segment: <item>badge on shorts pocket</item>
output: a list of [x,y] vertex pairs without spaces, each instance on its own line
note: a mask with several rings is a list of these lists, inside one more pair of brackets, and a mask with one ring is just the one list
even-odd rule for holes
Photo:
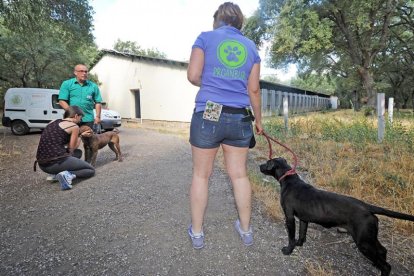
[[203,115],[203,119],[207,120],[212,121],[218,122],[220,117],[223,106],[223,105],[216,103],[213,102],[209,100],[206,103],[205,111],[204,111]]

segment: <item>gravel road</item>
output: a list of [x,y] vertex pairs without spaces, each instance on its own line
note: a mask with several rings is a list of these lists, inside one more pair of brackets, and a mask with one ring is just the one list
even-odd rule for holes
[[[315,226],[310,226],[307,243],[301,248],[296,249],[291,256],[284,256],[280,250],[287,240],[285,229],[281,222],[274,222],[266,216],[261,205],[255,200],[253,211],[253,225],[255,232],[255,245],[245,248],[234,231],[233,224],[237,215],[229,179],[219,165],[215,166],[211,180],[209,205],[205,221],[206,247],[201,250],[194,250],[185,231],[190,221],[188,193],[191,176],[191,151],[187,140],[173,135],[148,130],[123,127],[120,134],[124,162],[113,162],[114,154],[106,147],[98,153],[96,177],[76,183],[71,191],[61,191],[58,184],[45,181],[46,174],[41,171],[33,172],[33,163],[39,137],[39,132],[20,137],[12,135],[8,129],[0,128],[0,275],[307,275],[310,262],[329,268],[336,275],[379,275],[378,271],[359,253],[349,236]],[[414,261],[403,264],[395,258],[389,258],[393,267],[392,275],[413,275]],[[391,253],[399,249],[384,243]]]

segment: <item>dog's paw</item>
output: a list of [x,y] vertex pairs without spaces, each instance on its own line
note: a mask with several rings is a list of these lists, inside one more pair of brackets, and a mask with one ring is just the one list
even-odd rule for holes
[[281,250],[284,255],[290,255],[292,252],[293,250],[294,249],[288,246],[285,247],[283,247],[282,250]]

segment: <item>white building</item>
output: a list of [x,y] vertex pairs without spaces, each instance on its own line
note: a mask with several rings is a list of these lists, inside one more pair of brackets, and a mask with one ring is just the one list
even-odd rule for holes
[[[102,94],[103,100],[108,108],[120,112],[122,118],[140,118],[144,120],[152,120],[190,122],[194,106],[195,97],[199,88],[190,84],[187,78],[187,62],[177,61],[126,54],[111,50],[103,50],[92,67],[91,73],[96,74],[100,82],[99,86]],[[316,92],[260,80],[260,84],[262,95],[262,108],[263,116],[277,116],[282,114],[282,100],[285,96],[288,101],[288,108],[290,113],[297,113],[313,111],[330,108],[337,108],[337,98]]]
[[137,118],[153,120],[176,121],[189,122],[194,108],[194,101],[198,88],[189,83],[187,79],[187,69],[188,63],[163,59],[146,57],[121,53],[110,50],[102,50],[90,73],[97,74],[100,84],[100,88],[103,100],[109,108],[120,112],[122,118]]

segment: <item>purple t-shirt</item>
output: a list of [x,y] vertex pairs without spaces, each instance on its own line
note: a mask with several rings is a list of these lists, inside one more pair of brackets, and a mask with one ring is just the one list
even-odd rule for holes
[[250,101],[247,90],[247,82],[253,65],[261,61],[255,45],[251,40],[247,38],[236,28],[229,26],[224,26],[211,31],[201,33],[196,40],[192,48],[199,48],[203,50],[204,54],[204,66],[201,81],[201,86],[198,92],[195,100],[197,112],[205,110],[205,105],[208,100],[228,106],[235,107],[246,107],[250,106]]

